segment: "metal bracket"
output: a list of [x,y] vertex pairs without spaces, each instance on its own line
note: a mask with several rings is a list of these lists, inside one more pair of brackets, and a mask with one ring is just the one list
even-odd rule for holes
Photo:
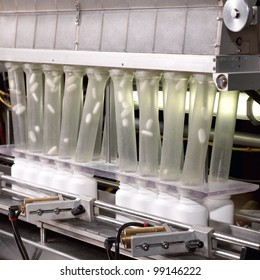
[[76,11],[76,15],[75,24],[78,25],[80,24],[80,5],[79,1],[76,1],[75,5]]
[[[38,202],[27,204],[25,208],[25,215],[28,222],[46,221],[55,220],[59,220],[75,218],[80,218],[92,223],[94,219],[94,199],[90,197],[81,197],[81,198],[73,200],[60,201],[56,201]],[[83,206],[85,211],[83,211],[78,216],[73,215],[73,210],[79,206]]]
[[197,226],[193,226],[190,230],[186,231],[171,232],[163,233],[162,232],[158,233],[150,234],[136,235],[132,237],[132,255],[135,257],[141,257],[157,255],[174,254],[187,253],[194,252],[194,253],[208,257],[210,257],[211,247],[212,249],[211,238],[211,233],[215,230],[208,227]]

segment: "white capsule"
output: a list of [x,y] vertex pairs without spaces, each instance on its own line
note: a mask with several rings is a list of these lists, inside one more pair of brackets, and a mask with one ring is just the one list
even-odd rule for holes
[[55,114],[55,110],[50,103],[49,105],[48,103],[47,107],[49,111],[53,114]]
[[124,118],[128,116],[131,112],[131,108],[127,108],[123,110],[120,115],[122,119],[123,118]]
[[35,131],[38,132],[40,132],[41,128],[40,130],[40,126],[36,125],[35,127]]
[[65,143],[69,143],[69,138],[64,138],[63,141]]
[[17,104],[12,107],[12,110],[15,111],[22,106],[24,106],[20,103]]
[[126,109],[130,107],[129,103],[125,101],[123,101],[122,104],[123,108]]
[[19,115],[20,115],[25,112],[26,108],[26,107],[22,105],[23,106],[21,106],[16,110],[16,114]]
[[128,119],[124,118],[122,121],[123,128],[124,127],[128,127],[129,123]]
[[153,124],[153,120],[151,119],[149,119],[146,123],[145,127],[146,127],[147,130],[150,130],[152,128]]
[[21,95],[21,91],[19,89],[15,89],[14,88],[13,93],[17,95]]
[[87,123],[87,124],[91,122],[92,118],[91,112],[90,114],[89,112],[86,116],[85,122]]
[[97,102],[95,105],[94,109],[93,110],[93,114],[97,114],[100,108],[101,104],[101,102]]
[[47,153],[48,155],[52,155],[56,154],[57,150],[57,146],[53,146],[52,149],[51,147]]
[[37,102],[39,101],[37,96],[36,93],[34,93],[33,91],[32,96],[36,103]]
[[9,80],[9,86],[10,90],[14,90],[15,88],[15,84],[14,80]]
[[122,91],[118,91],[118,101],[121,103],[123,100],[123,95]]
[[29,138],[32,142],[36,143],[34,142],[37,142],[37,139],[34,132],[32,131],[30,131],[29,134]]
[[35,82],[36,76],[36,74],[34,73],[33,72],[30,76],[29,80],[29,84],[31,85]]
[[33,92],[34,92],[38,89],[39,85],[38,81],[37,83],[36,81],[35,84],[34,82],[30,88],[30,91]]
[[58,86],[56,86],[51,88],[50,89],[50,90],[52,93],[57,92],[58,88]]
[[153,133],[147,130],[142,130],[141,133],[146,136],[153,137]]
[[202,128],[198,130],[198,138],[200,143],[203,144],[206,142],[206,133],[204,129]]
[[51,88],[54,88],[55,87],[55,83],[50,79],[47,79],[46,81],[47,85]]
[[70,93],[71,93],[77,89],[77,85],[74,83],[70,85],[67,87],[67,92]]
[[74,84],[77,79],[77,77],[73,75],[74,76],[70,76],[67,80],[67,84],[72,85],[70,84]]
[[92,90],[92,95],[93,99],[96,99],[97,97],[96,90],[95,86]]

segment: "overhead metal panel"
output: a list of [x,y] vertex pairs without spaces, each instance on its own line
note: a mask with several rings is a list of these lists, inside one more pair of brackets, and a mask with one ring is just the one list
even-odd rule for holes
[[8,26],[8,28],[0,28],[0,38],[1,38],[0,42],[0,46],[4,48],[14,48],[15,46],[16,27],[17,23],[17,16],[15,15],[1,15],[0,18],[0,26]]
[[17,24],[16,43],[16,48],[33,48],[34,46],[35,27],[36,25],[36,16],[35,14],[31,14],[25,15],[27,14],[22,14],[18,16]]

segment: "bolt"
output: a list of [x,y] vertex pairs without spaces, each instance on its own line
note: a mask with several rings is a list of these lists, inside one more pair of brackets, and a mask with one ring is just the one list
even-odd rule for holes
[[165,243],[164,241],[161,245],[163,249],[168,249],[169,247],[169,243],[165,241]]
[[43,210],[42,209],[38,209],[37,212],[38,216],[41,216],[43,214]]
[[55,208],[54,211],[54,212],[57,216],[60,212],[60,209],[59,208]]
[[145,251],[148,251],[149,249],[149,245],[147,243],[143,243],[145,244],[142,244],[141,248]]
[[216,81],[218,88],[223,90],[224,89],[227,87],[228,81],[225,75],[222,74],[218,76],[216,80]]

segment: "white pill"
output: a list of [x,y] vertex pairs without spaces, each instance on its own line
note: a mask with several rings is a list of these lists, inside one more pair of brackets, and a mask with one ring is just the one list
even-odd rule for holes
[[67,80],[67,84],[70,84],[68,85],[75,83],[75,82],[77,79],[77,77],[75,76],[70,76]]
[[35,92],[38,88],[39,87],[39,83],[38,82],[34,82],[36,83],[33,83],[30,89],[31,92]]
[[37,102],[39,101],[37,96],[36,93],[34,93],[33,91],[32,96],[36,103]]
[[9,86],[10,90],[16,89],[15,88],[15,84],[14,80],[9,80]]
[[88,113],[86,117],[85,121],[87,124],[91,122],[92,118],[92,117],[91,113]]
[[146,127],[147,130],[150,130],[152,128],[153,124],[153,120],[151,119],[149,119],[146,123],[145,127]]
[[21,95],[21,91],[18,89],[15,90],[14,88],[13,93],[17,95]]
[[168,174],[168,169],[164,169],[163,172],[164,175]]
[[153,137],[153,133],[147,130],[142,130],[141,133],[146,136]]
[[24,106],[20,103],[19,103],[15,105],[14,105],[12,109],[14,111],[15,111],[22,106]]
[[21,106],[16,110],[16,114],[19,115],[25,112],[26,108],[26,107],[22,105],[23,106]]
[[123,100],[123,95],[122,91],[118,91],[118,101],[121,103]]
[[123,108],[126,109],[130,107],[129,103],[125,101],[123,101],[122,104]]
[[47,153],[48,155],[52,155],[56,153],[57,151],[57,146],[53,146],[52,149],[51,147]]
[[56,71],[54,71],[51,73],[53,74],[51,75],[56,77],[60,75],[60,72]]
[[72,92],[76,90],[77,89],[77,85],[75,83],[70,85],[67,87],[67,92],[71,93]]
[[205,130],[201,128],[201,129],[198,130],[198,138],[200,143],[203,144],[206,142],[206,134]]
[[69,138],[64,138],[63,141],[64,143],[68,143],[69,142]]
[[93,114],[97,114],[101,105],[101,102],[97,102],[93,110]]
[[47,85],[51,88],[55,87],[55,83],[50,79],[47,79],[46,81]]
[[124,118],[122,121],[123,128],[124,127],[128,127],[129,123],[128,119]]
[[29,84],[31,85],[35,82],[36,76],[36,74],[34,73],[33,72],[30,76],[29,80]]
[[96,89],[97,88],[93,88],[92,91],[92,95],[93,99],[96,99],[97,98]]
[[38,132],[40,132],[41,128],[40,130],[40,126],[36,125],[35,127],[35,131]]
[[50,103],[49,105],[48,103],[47,107],[49,111],[53,114],[55,114],[55,110]]
[[125,118],[127,116],[131,113],[131,108],[127,108],[123,110],[120,115],[122,117],[120,118]]
[[37,139],[34,132],[32,131],[30,131],[29,134],[29,138],[32,142],[36,143],[34,142],[37,142]]

